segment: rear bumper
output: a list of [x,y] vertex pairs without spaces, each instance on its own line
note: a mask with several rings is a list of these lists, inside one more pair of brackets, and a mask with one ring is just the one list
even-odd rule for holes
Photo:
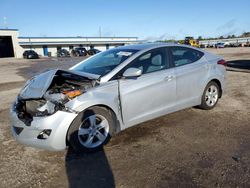
[[[34,117],[33,121],[32,121],[30,126],[25,125],[18,117],[15,111],[14,106],[12,106],[10,111],[11,127],[12,133],[15,139],[20,143],[30,146],[47,150],[55,151],[64,150],[66,147],[66,137],[68,129],[71,123],[77,115],[77,114],[62,111],[58,111],[54,114],[49,116],[43,117]],[[47,129],[51,130],[50,136],[46,139],[38,139],[37,137],[42,131]]]

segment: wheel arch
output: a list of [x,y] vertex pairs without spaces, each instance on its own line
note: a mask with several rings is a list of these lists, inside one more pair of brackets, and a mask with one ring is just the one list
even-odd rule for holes
[[219,94],[219,98],[223,97],[222,96],[222,91],[223,93],[222,86],[222,85],[219,79],[213,78],[215,79],[210,80],[207,84],[211,82],[215,82],[219,87],[220,93]]
[[[115,117],[116,123],[119,122],[116,112],[112,109],[113,108],[105,104],[96,104],[94,105],[93,105],[89,107],[86,109],[85,110],[95,107],[99,107],[107,109],[110,113],[111,112],[114,117]],[[119,126],[119,130],[120,130],[120,123],[119,123],[116,125]],[[116,127],[116,128],[117,129],[118,127]],[[115,131],[117,132],[117,130]]]
[[211,77],[208,79],[207,80],[204,84],[203,86],[203,90],[201,92],[203,93],[207,85],[211,82],[216,82],[214,83],[218,84],[220,92],[219,97],[220,99],[222,97],[223,91],[223,84],[221,80],[217,77]]
[[[121,128],[120,121],[117,114],[109,105],[103,104],[94,104],[92,105],[91,105],[87,107],[78,113],[78,115],[81,113],[85,112],[87,110],[95,107],[99,107],[107,109],[114,117],[116,122],[115,133],[117,133],[121,131]],[[75,119],[74,119],[69,126],[67,132],[65,140],[66,138],[66,145],[69,146],[69,141],[68,132],[70,128],[74,122]],[[77,117],[78,116],[74,117],[77,118]]]

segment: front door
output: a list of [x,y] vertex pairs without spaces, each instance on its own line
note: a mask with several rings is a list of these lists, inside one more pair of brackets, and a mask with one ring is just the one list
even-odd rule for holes
[[175,78],[173,69],[169,68],[169,59],[167,56],[167,48],[158,48],[145,53],[129,64],[124,70],[124,71],[128,68],[132,67],[141,69],[143,74],[139,77],[135,79],[123,79],[119,80],[120,88],[120,92],[121,104],[122,108],[123,120],[127,127],[131,126],[156,117],[163,115],[175,104],[176,86]]

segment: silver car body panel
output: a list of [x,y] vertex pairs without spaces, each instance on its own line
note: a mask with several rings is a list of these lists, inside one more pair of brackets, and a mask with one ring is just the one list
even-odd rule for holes
[[125,127],[129,127],[133,125],[137,124],[149,119],[156,117],[160,114],[165,113],[166,110],[174,106],[176,85],[175,84],[174,69],[167,69],[159,72],[154,72],[147,74],[141,76],[136,79],[124,79],[120,80],[120,86],[121,104],[123,113],[123,117],[125,125]]
[[[221,83],[221,87],[224,93],[225,83],[225,69],[222,65],[218,65],[217,62],[221,57],[209,53],[205,51],[188,46],[186,47],[195,49],[203,52],[204,56],[196,62],[186,65],[141,75],[141,76],[135,79],[125,79],[111,80],[114,76],[132,61],[144,53],[152,49],[163,47],[180,46],[184,45],[170,44],[145,44],[143,45],[138,45],[119,47],[121,49],[137,49],[139,51],[119,65],[107,74],[99,78],[97,86],[90,88],[83,94],[71,100],[65,104],[66,108],[71,109],[71,112],[58,111],[54,114],[47,117],[41,117],[34,119],[30,127],[25,126],[25,124],[17,118],[14,110],[11,110],[12,125],[24,127],[26,131],[17,136],[13,130],[13,135],[19,142],[41,148],[52,150],[60,150],[66,148],[66,139],[67,131],[71,123],[78,113],[85,110],[90,107],[95,106],[103,106],[113,111],[116,115],[119,127],[118,131],[160,116],[186,108],[201,104],[201,97],[208,82],[215,79]],[[34,84],[28,83],[21,92],[21,96],[25,98],[41,97],[46,91],[55,72],[51,71],[43,74],[35,78]],[[47,128],[53,129],[49,140],[36,140],[35,135],[40,131]],[[97,75],[87,75],[96,80],[99,76]],[[72,72],[77,65],[68,70]],[[83,60],[80,64],[87,60]],[[38,80],[42,82],[35,82]]]
[[101,76],[77,71],[67,70],[69,71],[64,70],[56,69],[55,70],[51,70],[40,74],[36,76],[35,76],[26,82],[26,83],[20,92],[19,97],[21,97],[23,99],[33,99],[42,98],[44,94],[45,94],[51,83],[55,75],[60,71],[67,73],[79,75],[85,77],[89,79],[93,79],[95,80],[99,78]]
[[[10,116],[12,128],[12,134],[17,141],[23,144],[30,146],[53,151],[57,151],[62,150],[66,148],[66,137],[69,126],[73,120],[74,120],[77,115],[77,114],[67,112],[59,111],[58,111],[54,114],[50,116],[44,117],[37,117],[32,121],[31,126],[27,126],[18,118],[14,108],[14,106],[13,105],[10,111]],[[52,130],[51,134],[48,139],[42,140],[37,138],[37,137],[44,129],[48,129]],[[14,125],[16,127],[23,128],[23,130],[20,135],[17,135],[17,134],[14,129]]]
[[22,89],[19,95],[22,99],[30,99],[41,98],[47,90],[52,81],[53,78],[57,70],[53,70],[46,72],[34,77],[27,81],[25,85]]
[[120,110],[119,105],[118,83],[115,79],[114,81],[103,83],[95,87],[90,89],[85,93],[83,95],[79,96],[65,104],[66,107],[78,112],[84,111],[86,109],[93,106],[99,105],[107,107],[111,109],[115,114],[119,122],[122,123],[122,119]]

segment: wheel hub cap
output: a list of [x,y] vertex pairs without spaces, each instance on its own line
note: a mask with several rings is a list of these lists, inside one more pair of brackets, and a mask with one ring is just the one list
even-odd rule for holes
[[207,88],[205,96],[205,100],[207,105],[211,107],[215,105],[218,99],[218,90],[216,86],[212,85],[211,86]]
[[93,148],[98,146],[102,144],[106,139],[108,135],[109,129],[109,125],[107,119],[101,115],[95,114],[96,115],[92,115],[85,119],[81,125],[78,130],[78,138],[80,143],[84,146],[88,148]]

